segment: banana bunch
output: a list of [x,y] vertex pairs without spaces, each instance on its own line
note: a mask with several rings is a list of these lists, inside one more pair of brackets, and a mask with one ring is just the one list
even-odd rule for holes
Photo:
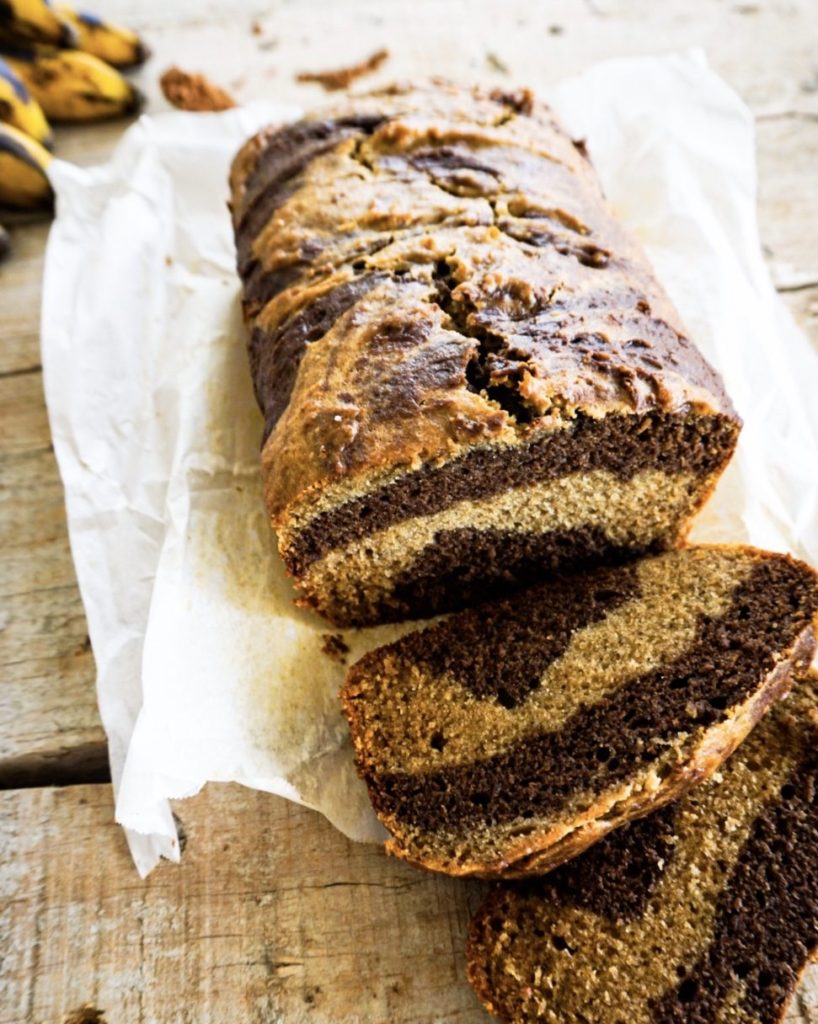
[[138,90],[113,67],[91,54],[78,50],[38,47],[29,51],[5,51],[4,58],[7,65],[28,90],[48,118],[58,121],[88,121],[133,114],[142,106],[142,97]]
[[53,144],[53,135],[42,108],[5,60],[0,57],[0,120],[7,122],[48,148]]
[[150,53],[136,33],[126,28],[107,22],[91,13],[77,10],[65,3],[52,3],[48,0],[0,0],[0,46],[25,46],[32,43],[84,51],[115,67],[121,68],[132,67],[144,62]]
[[57,46],[76,46],[78,41],[77,33],[69,21],[60,15],[44,0],[0,0],[0,39],[5,43],[17,44],[38,43]]
[[92,121],[135,113],[142,106],[142,94],[117,70],[138,65],[148,57],[148,49],[136,33],[60,2],[45,0],[0,0],[0,204],[28,207],[49,205],[53,197],[46,173],[53,139],[49,121]]
[[49,207],[53,199],[52,189],[47,174],[47,169],[52,156],[40,143],[8,123],[0,123],[0,203],[13,206],[26,208]]
[[77,11],[64,4],[56,4],[53,9],[59,17],[73,29],[77,37],[76,48],[87,53],[116,68],[130,68],[143,63],[149,55],[149,50],[137,34],[129,29],[109,23],[86,11]]

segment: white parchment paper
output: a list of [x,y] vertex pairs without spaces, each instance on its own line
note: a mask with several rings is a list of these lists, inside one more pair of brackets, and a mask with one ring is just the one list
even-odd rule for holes
[[[297,116],[294,109],[259,105],[221,114],[171,114],[143,118],[124,135],[110,164],[85,171],[57,161],[52,170],[59,208],[48,246],[43,300],[42,355],[54,446],[65,485],[70,538],[97,664],[100,711],[108,737],[119,821],[126,827],[137,867],[145,875],[161,856],[179,859],[169,799],[195,794],[208,780],[236,781],[314,806],[355,840],[382,836],[355,771],[336,695],[345,668],[321,651],[328,625],[295,607],[261,504],[258,459],[261,418],[254,404],[245,355],[226,184],[229,162],[242,141],[262,124]],[[754,140],[751,115],[732,91],[695,55],[607,62],[555,87],[538,83],[575,135],[585,137],[603,184],[618,213],[640,237],[695,340],[721,372],[745,423],[737,457],[694,531],[694,539],[748,541],[818,561],[818,357],[777,299],[761,257],[755,214]],[[406,628],[392,626],[343,634],[353,658]]]

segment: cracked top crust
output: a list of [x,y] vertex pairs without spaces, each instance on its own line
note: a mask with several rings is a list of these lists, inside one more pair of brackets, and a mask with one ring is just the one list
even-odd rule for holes
[[264,464],[268,506],[275,521],[312,494],[357,478],[430,462],[443,462],[478,444],[511,444],[570,425],[575,417],[685,410],[736,417],[718,377],[686,337],[678,316],[634,239],[613,218],[584,150],[529,93],[489,93],[436,81],[369,93],[290,125],[262,130],[238,152],[231,174],[232,205],[255,391],[265,417]]

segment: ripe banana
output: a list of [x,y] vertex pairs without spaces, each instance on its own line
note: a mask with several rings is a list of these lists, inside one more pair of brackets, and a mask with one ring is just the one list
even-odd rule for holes
[[47,116],[56,121],[75,121],[94,120],[131,114],[140,109],[143,99],[139,91],[116,70],[92,55],[81,51],[39,48],[23,56],[18,52],[5,54],[6,62],[28,88]]
[[77,34],[73,27],[43,0],[0,0],[0,35],[5,43],[40,43],[58,46],[75,46],[77,42]]
[[52,132],[41,107],[31,96],[25,86],[0,56],[0,121],[6,121],[27,134],[49,149],[53,142]]
[[52,158],[50,153],[36,141],[9,124],[0,123],[0,204],[26,208],[51,205],[53,194],[46,170]]
[[54,11],[75,30],[78,40],[76,48],[93,55],[117,68],[127,68],[143,63],[149,55],[148,48],[136,33],[129,29],[104,21],[96,15],[83,11],[77,11],[66,4],[54,4]]

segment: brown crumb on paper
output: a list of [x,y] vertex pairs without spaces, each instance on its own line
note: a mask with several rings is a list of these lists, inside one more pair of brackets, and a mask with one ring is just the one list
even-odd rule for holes
[[490,94],[490,99],[503,103],[520,115],[529,116],[533,113],[534,105],[534,97],[530,88],[522,88],[512,92],[504,91],[500,89],[494,89]]
[[322,652],[328,656],[341,663],[345,663],[345,656],[349,651],[349,647],[345,642],[341,634],[322,634]]
[[160,85],[165,98],[174,106],[183,110],[197,112],[209,112],[226,110],[236,106],[234,99],[224,90],[214,84],[202,74],[186,72],[177,67],[172,67],[163,73],[160,79]]
[[347,88],[352,82],[365,75],[375,71],[389,58],[389,50],[382,49],[377,51],[367,59],[357,64],[344,68],[319,72],[299,72],[296,77],[298,82],[314,82],[320,84],[326,91],[335,91]]

